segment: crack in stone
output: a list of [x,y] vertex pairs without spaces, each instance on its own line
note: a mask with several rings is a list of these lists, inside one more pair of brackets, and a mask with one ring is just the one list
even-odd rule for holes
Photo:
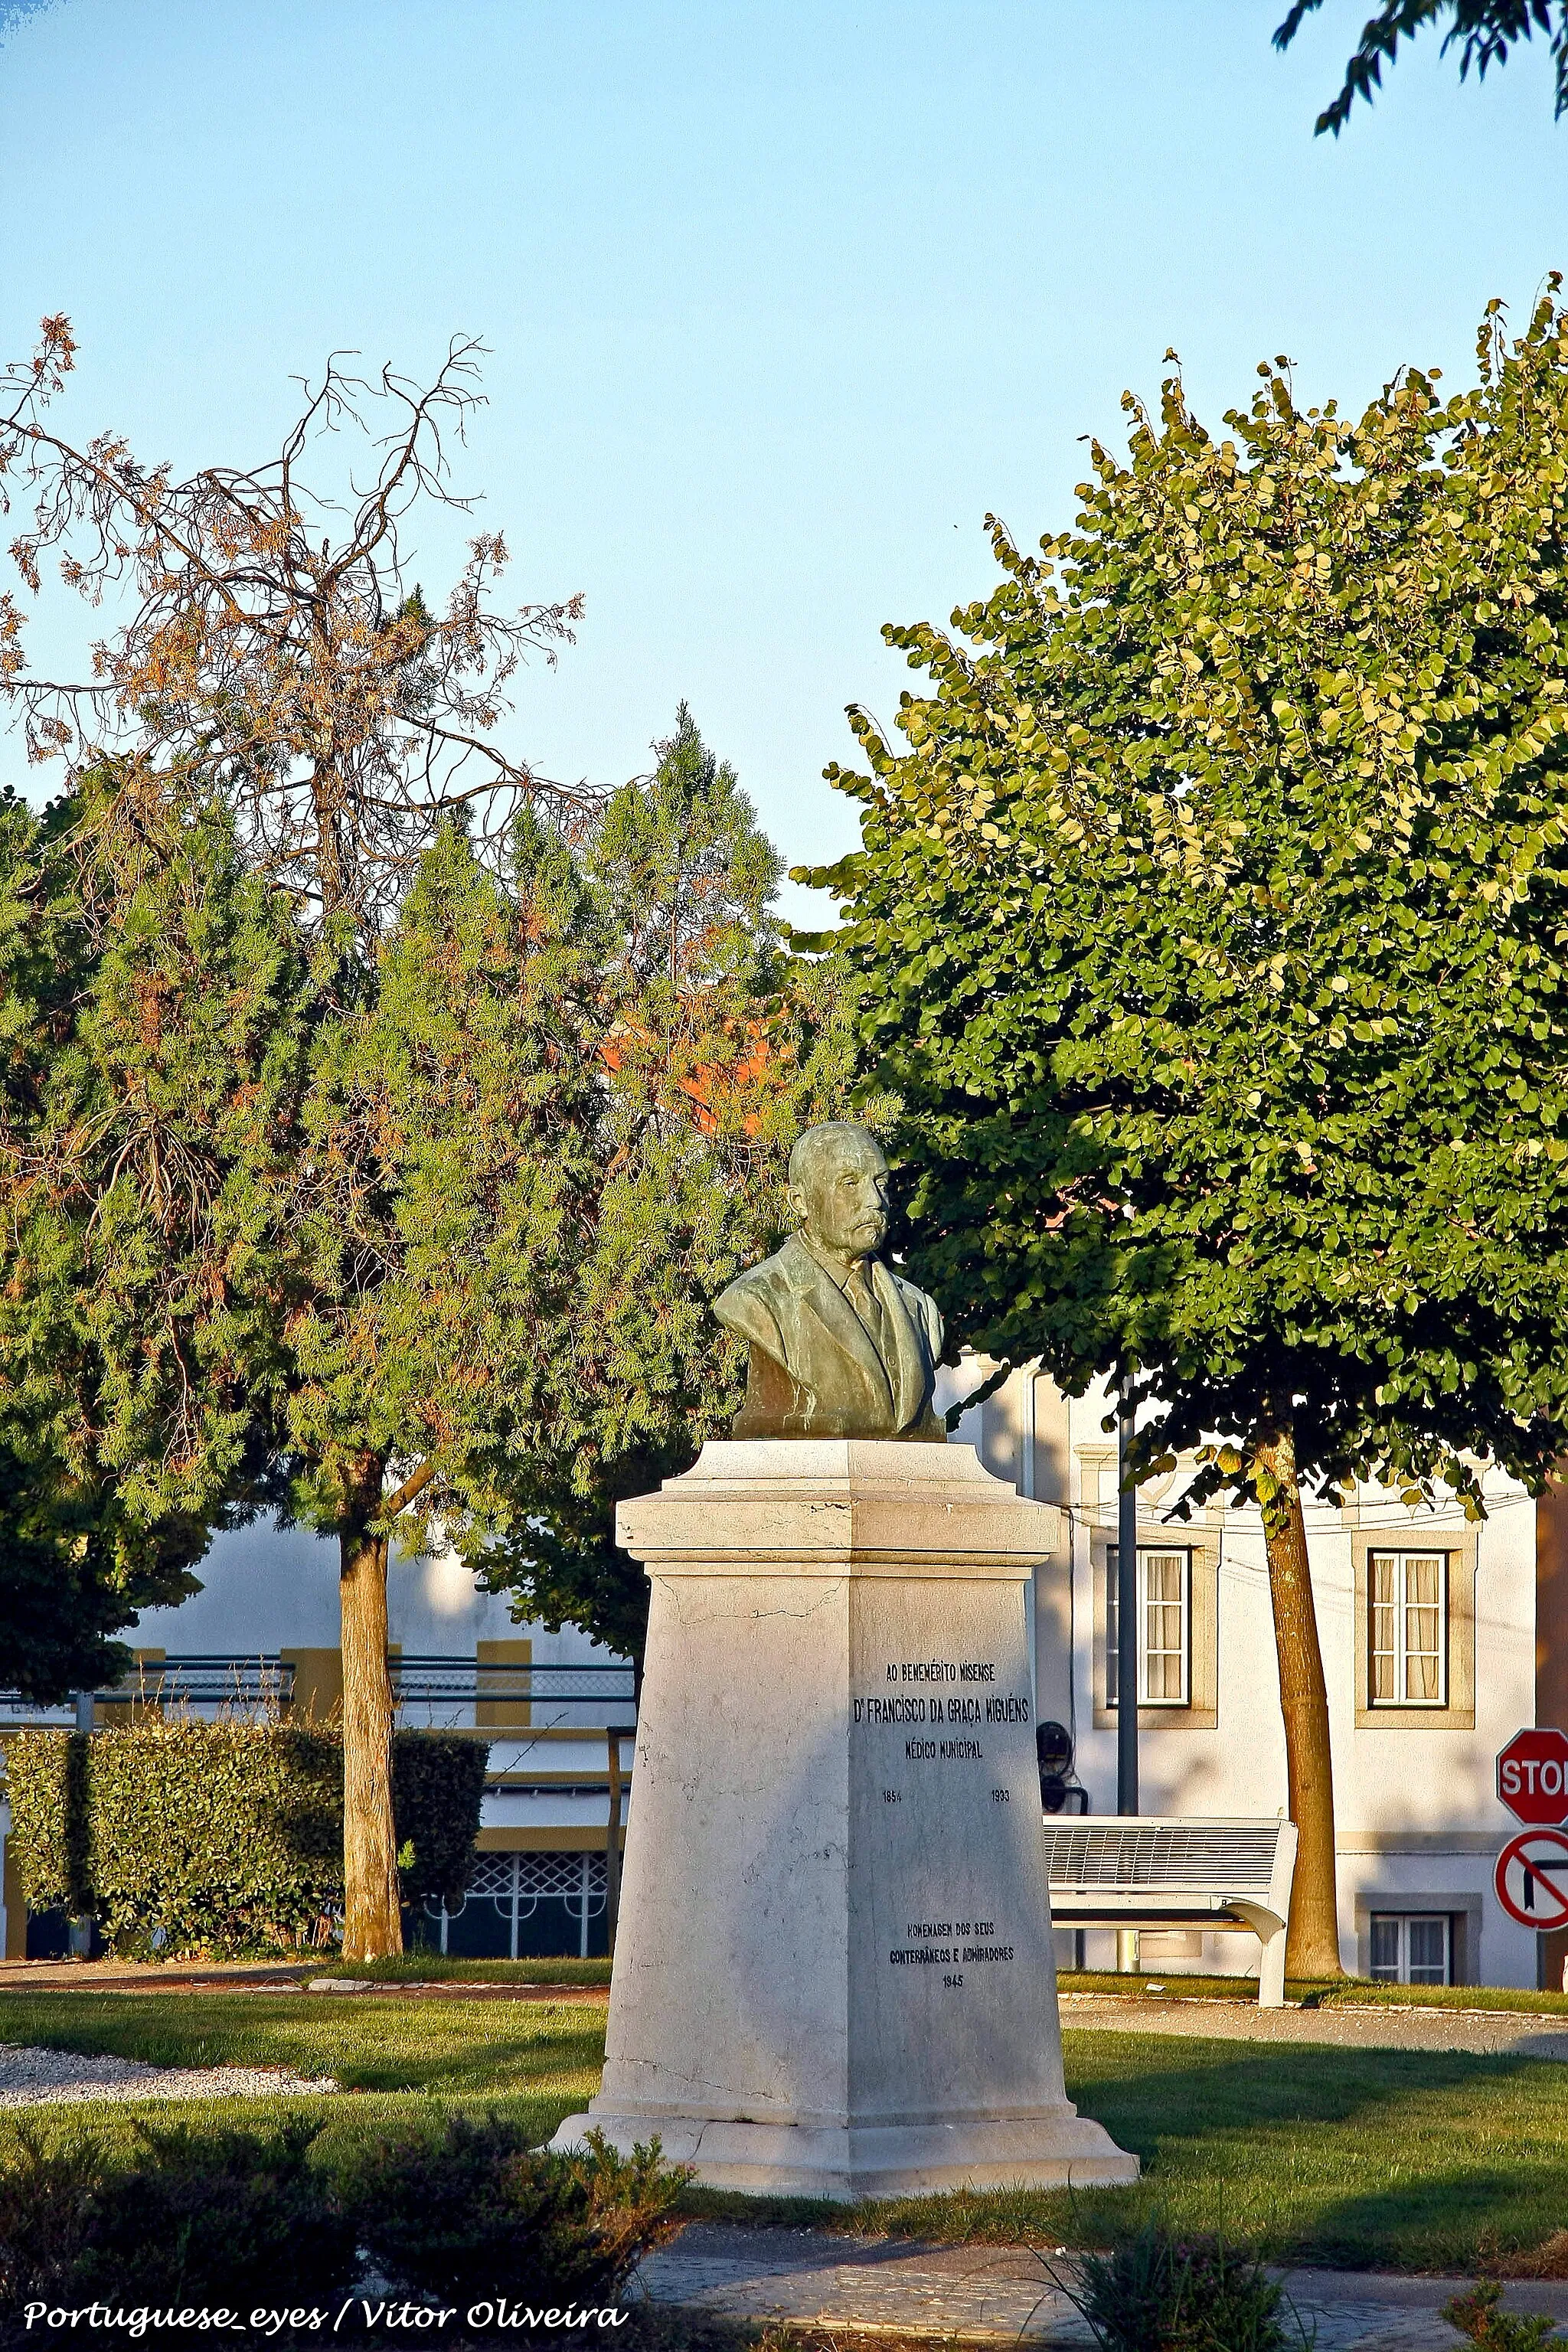
[[[658,1576],[649,1578],[667,1595],[678,1623],[683,1628],[710,1624],[765,1622],[776,1619],[804,1622],[835,1604],[843,1594],[847,1580],[839,1577],[826,1583],[817,1597],[796,1605],[763,1608],[743,1606],[723,1607],[714,1605],[710,1596],[694,1593],[691,1600],[699,1605],[688,1609],[679,1588],[692,1580]],[[812,1580],[814,1585],[822,1585],[823,1580]]]

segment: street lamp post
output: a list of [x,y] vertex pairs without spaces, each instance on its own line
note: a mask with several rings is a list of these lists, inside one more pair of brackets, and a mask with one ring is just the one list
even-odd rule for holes
[[[1119,1815],[1136,1816],[1139,1811],[1138,1703],[1139,1690],[1137,1497],[1128,1469],[1134,1423],[1131,1402],[1124,1391],[1118,1412],[1118,1462],[1117,1684],[1118,1687],[1117,1807]],[[1138,1937],[1136,1929],[1121,1929],[1116,1939],[1118,1972],[1136,1972],[1138,1966]]]

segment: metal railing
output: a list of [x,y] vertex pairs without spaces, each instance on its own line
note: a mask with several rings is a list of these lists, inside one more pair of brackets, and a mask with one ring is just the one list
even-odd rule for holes
[[[592,1729],[620,1723],[629,1729],[636,1721],[636,1678],[630,1664],[489,1663],[474,1656],[392,1652],[387,1659],[395,1707],[400,1721],[416,1727],[489,1729],[501,1734],[558,1727]],[[193,1653],[140,1659],[123,1682],[90,1694],[98,1721],[111,1723],[138,1706],[257,1714],[290,1706],[296,1696],[297,1669],[293,1658],[264,1652],[246,1656]],[[70,1727],[82,1712],[74,1699],[51,1706],[35,1706],[15,1691],[0,1690],[0,1727]]]
[[[90,1693],[94,1706],[120,1712],[139,1706],[153,1707],[235,1708],[251,1712],[289,1705],[293,1693],[295,1664],[272,1653],[242,1656],[215,1654],[193,1654],[139,1659],[123,1681]],[[0,1725],[74,1726],[80,1713],[78,1700],[71,1699],[51,1706],[36,1706],[13,1690],[0,1690]]]
[[421,1717],[426,1727],[479,1727],[500,1734],[553,1728],[602,1728],[611,1723],[631,1727],[636,1718],[636,1675],[630,1664],[500,1663],[404,1652],[388,1658],[395,1701],[401,1721]]
[[245,1657],[215,1654],[190,1654],[139,1660],[122,1683],[94,1694],[96,1703],[200,1706],[286,1705],[292,1699],[295,1668],[292,1660],[265,1653]]
[[581,1664],[527,1663],[500,1664],[467,1657],[412,1654],[404,1651],[388,1656],[395,1693],[405,1698],[443,1698],[528,1701],[537,1697],[630,1699],[635,1696],[635,1674],[630,1664],[589,1662]]

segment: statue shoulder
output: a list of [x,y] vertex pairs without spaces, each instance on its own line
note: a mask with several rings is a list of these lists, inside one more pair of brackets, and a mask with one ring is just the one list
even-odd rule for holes
[[901,1302],[913,1321],[925,1332],[931,1347],[933,1357],[940,1354],[944,1328],[942,1315],[932,1297],[893,1268],[889,1268],[898,1289]]
[[787,1265],[780,1264],[784,1253],[779,1252],[737,1276],[713,1301],[713,1315],[724,1326],[782,1359],[784,1344],[777,1309],[791,1285]]

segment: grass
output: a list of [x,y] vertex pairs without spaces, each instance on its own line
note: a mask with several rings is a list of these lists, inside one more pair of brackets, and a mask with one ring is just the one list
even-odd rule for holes
[[[1086,1994],[1131,1999],[1144,1997],[1152,1985],[1172,1998],[1222,2000],[1243,2005],[1257,2005],[1258,1979],[1239,1977],[1163,1974],[1156,1969],[1130,1973],[1082,1970],[1058,1970],[1058,1990],[1065,1994]],[[1324,1989],[1317,1982],[1286,1984],[1287,1998],[1291,2000],[1316,1996]]]
[[[1481,2260],[1516,2268],[1568,2220],[1568,2068],[1528,2059],[1074,2031],[1063,2034],[1069,2095],[1145,2161],[1146,2179],[1134,2190],[959,2195],[843,2207],[689,2191],[693,2215],[951,2241],[1102,2244],[1131,2231],[1154,2209],[1181,2229],[1221,2229],[1287,2261],[1412,2271],[1469,2271]],[[446,2109],[500,2107],[542,2138],[593,2095],[602,2058],[604,2015],[596,2004],[447,2000],[341,2001],[306,1994],[82,1995],[73,1991],[0,1994],[0,2040],[180,2064],[250,2063],[333,2074],[350,2095],[321,2100],[322,2161],[344,2161],[365,2137],[416,2126]],[[28,2121],[47,2139],[89,2130],[130,2145],[139,2108],[120,2105],[32,2110]],[[183,2103],[177,2116],[190,2124],[258,2120],[258,2102]]]
[[326,1960],[317,1973],[341,1978],[379,1982],[431,1982],[510,1983],[526,1986],[585,1986],[609,1988],[612,1962],[607,1958],[468,1959],[415,1950],[392,1958],[365,1961]]
[[1347,2267],[1438,2272],[1470,2269],[1479,2259],[1522,2253],[1545,2242],[1568,2217],[1568,2068],[1519,2058],[1255,2043],[1070,2032],[1063,2036],[1070,2096],[1145,2161],[1145,2179],[1132,2193],[945,2200],[945,2215],[908,2201],[897,2223],[900,2231],[1045,2238],[1054,2229],[1058,2242],[1098,2243],[1131,2231],[1153,2209],[1184,2230],[1215,2229],[1256,2242],[1276,2259]]
[[[1088,2032],[1068,2029],[1063,2033],[1068,2095],[1145,2163],[1145,2179],[1131,2191],[974,2193],[865,2203],[853,2209],[808,2208],[802,2200],[766,2200],[765,2218],[784,2224],[964,2242],[1102,2245],[1131,2233],[1155,2210],[1180,2231],[1213,2230],[1256,2243],[1272,2259],[1330,2266],[1434,2273],[1469,2272],[1482,2260],[1510,2270],[1556,2233],[1568,2211],[1568,2068],[1520,2059]],[[692,2190],[691,2203],[710,2218],[763,2218],[761,2201]]]
[[[1568,1994],[1491,1987],[1443,1987],[1398,1985],[1349,1978],[1337,1979],[1287,1980],[1286,1999],[1308,2008],[1376,2007],[1435,2008],[1568,2015]],[[1062,1993],[1142,1999],[1156,1986],[1155,1998],[1226,2000],[1245,2005],[1257,2004],[1257,1980],[1241,1978],[1138,1972],[1060,1971],[1058,1981]]]
[[288,1994],[77,1995],[73,1992],[0,1995],[0,2040],[94,2054],[117,2054],[168,2066],[288,2066],[305,2075],[332,2074],[345,2090],[379,2093],[417,2091],[455,2097],[524,2092],[535,2096],[560,2077],[560,2098],[570,2102],[596,2089],[604,2042],[604,2016],[595,2005],[497,2001],[333,2000],[300,1991]]
[[1568,2016],[1568,1997],[1561,1992],[1492,1987],[1398,1986],[1350,1979],[1303,1996],[1303,2006],[1332,2008],[1368,2006],[1476,2010]]

